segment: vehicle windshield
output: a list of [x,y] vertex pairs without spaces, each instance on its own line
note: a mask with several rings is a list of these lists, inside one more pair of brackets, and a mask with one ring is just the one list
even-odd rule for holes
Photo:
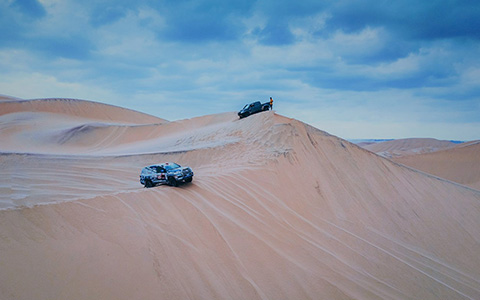
[[249,104],[247,104],[242,108],[244,109],[248,108]]
[[156,169],[156,173],[164,173],[165,171],[165,169],[163,167],[159,166],[155,166],[154,169],[155,171]]
[[175,169],[180,167],[181,166],[175,163],[171,163],[169,164],[164,166],[166,170],[170,170]]

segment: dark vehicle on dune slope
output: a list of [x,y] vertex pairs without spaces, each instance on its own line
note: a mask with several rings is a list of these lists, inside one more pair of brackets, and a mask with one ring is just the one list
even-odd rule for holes
[[246,105],[238,112],[238,116],[241,118],[247,117],[253,114],[258,113],[264,111],[268,111],[270,107],[270,106],[269,102],[268,102],[261,104],[260,100]]
[[152,165],[144,167],[141,172],[140,177],[140,183],[147,188],[153,187],[158,184],[167,184],[171,186],[177,186],[181,183],[187,183],[192,182],[194,173],[190,167],[182,167],[176,163],[170,162],[165,163]]

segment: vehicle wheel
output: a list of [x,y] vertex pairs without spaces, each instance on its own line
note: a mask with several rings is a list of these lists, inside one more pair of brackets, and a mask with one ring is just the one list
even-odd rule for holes
[[192,179],[194,178],[188,178],[184,181],[187,183],[193,182],[192,181]]
[[178,183],[176,179],[174,177],[170,177],[168,178],[169,184],[170,185],[176,187],[178,187]]
[[145,186],[144,184],[145,188],[149,188],[153,187],[153,185],[151,181],[152,180],[145,180]]

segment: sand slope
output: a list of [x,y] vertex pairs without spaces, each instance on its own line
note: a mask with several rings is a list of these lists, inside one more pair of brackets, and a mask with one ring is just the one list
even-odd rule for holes
[[394,161],[437,176],[480,190],[480,141],[472,141],[455,146],[455,147],[444,150],[431,153],[395,158]]
[[[131,142],[136,140],[135,135],[140,139],[144,138],[142,134],[152,126],[168,123],[167,121],[150,115],[118,107],[95,102],[71,99],[41,99],[37,100],[13,100],[0,102],[0,137],[2,141],[0,145],[0,151],[6,152],[41,153],[49,154],[58,153],[84,154],[100,148],[108,147],[113,143]],[[130,136],[120,139],[125,131],[129,132]]]
[[405,139],[399,139],[377,143],[373,143],[364,145],[359,145],[368,150],[388,158],[393,158],[432,152],[438,151],[444,149],[455,146],[456,144],[450,141],[440,140],[429,138],[407,138]]
[[21,112],[36,113],[53,113],[61,115],[66,115],[70,117],[90,119],[100,121],[118,122],[130,124],[141,124],[160,123],[165,122],[165,120],[143,113],[111,105],[90,101],[74,99],[50,98],[46,99],[16,100],[9,97],[4,97],[7,99],[0,103],[0,115],[4,115]]
[[22,99],[6,95],[0,94],[0,102],[5,101],[15,101],[22,100]]
[[[64,117],[65,102],[50,102],[49,122],[62,124],[62,130],[44,129],[46,118],[41,117],[36,127],[46,131],[32,142],[26,139],[19,143],[20,136],[33,128],[25,119],[21,126],[11,126],[18,111],[2,115],[1,139],[8,137],[9,145],[1,144],[0,173],[0,299],[480,299],[480,192],[404,167],[298,121],[267,112],[239,120],[233,112],[167,123],[139,124],[123,124],[115,117],[116,126],[92,126],[87,130],[72,130],[83,123],[68,124]],[[139,170],[146,164],[174,160],[195,170],[194,183],[177,188],[162,186],[144,190],[138,181]],[[70,116],[84,118],[89,116],[69,112]]]

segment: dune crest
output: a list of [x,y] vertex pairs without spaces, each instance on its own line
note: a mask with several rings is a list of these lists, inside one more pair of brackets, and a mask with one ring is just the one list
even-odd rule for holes
[[[301,122],[269,112],[260,113],[241,120],[232,112],[166,123],[134,124],[89,123],[71,119],[87,117],[73,113],[66,119],[56,112],[69,103],[58,101],[36,120],[24,118],[28,111],[17,111],[2,115],[0,137],[9,139],[9,146],[1,145],[0,200],[0,298],[7,299],[480,299],[480,192],[402,166]],[[137,179],[142,166],[162,161],[174,161],[194,168],[194,183],[176,188],[161,186],[145,190]],[[29,135],[35,126],[38,130],[37,138],[31,141],[23,135]],[[107,108],[104,112],[115,114],[119,110]]]
[[390,158],[394,158],[406,156],[433,152],[452,147],[457,146],[454,142],[429,138],[407,138],[405,139],[399,139],[377,143],[374,143],[362,146],[364,148],[385,157]]
[[480,141],[473,141],[464,143],[449,148],[435,152],[395,158],[394,161],[428,173],[468,186],[475,189],[480,190]]
[[11,101],[9,96],[6,101],[0,102],[0,115],[9,114],[19,112],[37,112],[61,114],[74,117],[112,122],[118,122],[132,124],[162,123],[167,121],[147,114],[123,108],[98,102],[74,99],[53,98],[24,100],[18,99],[12,99]]

